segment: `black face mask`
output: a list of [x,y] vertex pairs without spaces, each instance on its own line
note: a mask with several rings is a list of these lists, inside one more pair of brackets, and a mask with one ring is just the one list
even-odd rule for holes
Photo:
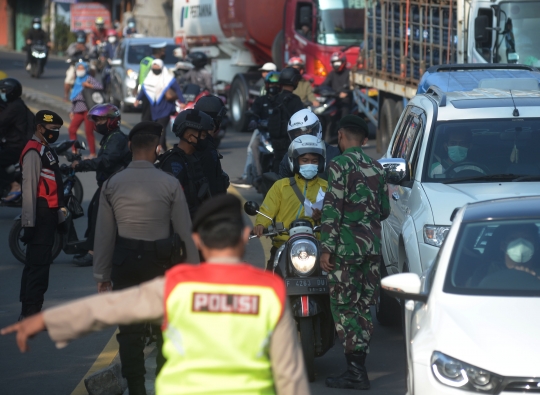
[[278,94],[279,94],[280,90],[281,89],[277,86],[272,86],[268,88],[268,94],[274,96]]
[[96,124],[95,127],[95,131],[100,134],[103,135],[105,135],[109,133],[109,131],[107,123],[103,123],[105,124]]
[[43,136],[47,143],[51,144],[57,141],[59,137],[59,134],[60,130],[58,129],[50,129],[44,128],[45,132],[44,130]]
[[194,137],[198,140],[197,141],[196,143],[189,142],[195,149],[197,151],[203,151],[207,149],[209,141],[207,138],[203,139],[199,137]]
[[152,72],[156,75],[158,75],[162,73],[162,69],[152,69]]

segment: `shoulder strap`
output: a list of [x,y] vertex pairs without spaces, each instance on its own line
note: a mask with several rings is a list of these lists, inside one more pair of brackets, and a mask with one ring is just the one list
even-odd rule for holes
[[289,179],[290,185],[295,193],[301,204],[303,205],[305,201],[305,198],[299,189],[295,179],[294,177],[290,177]]

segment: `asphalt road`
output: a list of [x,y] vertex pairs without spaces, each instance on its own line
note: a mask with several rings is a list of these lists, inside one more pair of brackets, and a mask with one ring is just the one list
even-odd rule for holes
[[[42,394],[47,395],[82,394],[79,384],[94,364],[113,334],[114,328],[92,334],[58,351],[44,332],[31,341],[31,351],[23,356],[19,353],[13,336],[0,337],[0,393],[6,395]],[[375,322],[375,332],[372,340],[371,351],[366,363],[372,385],[370,393],[380,395],[405,394],[406,388],[405,360],[403,341],[400,328],[381,327]],[[8,246],[8,235],[14,219],[21,210],[10,208],[0,208],[0,328],[16,321],[20,311],[18,296],[22,266],[12,255]],[[80,269],[71,263],[71,257],[61,253],[51,267],[49,288],[46,294],[44,307],[50,307],[63,302],[95,293],[96,289],[90,267]],[[61,59],[49,59],[45,73],[39,80],[31,79],[24,69],[24,55],[0,51],[0,69],[12,77],[19,79],[23,85],[56,97],[51,99],[61,101],[66,65]],[[240,176],[244,165],[246,148],[250,135],[229,130],[219,150],[224,155],[223,167],[232,179]],[[344,394],[350,391],[329,389],[324,386],[324,379],[327,375],[342,372],[346,367],[341,345],[337,344],[326,355],[317,359],[315,364],[317,379],[311,386],[313,394]],[[245,260],[263,268],[265,260],[265,249],[268,243],[255,240],[248,245]],[[96,188],[94,173],[79,174],[84,188],[84,206],[85,210]],[[261,197],[251,188],[236,191],[246,200],[262,201]],[[135,125],[140,119],[140,113],[121,114],[126,125]],[[76,220],[78,234],[82,237],[86,228],[86,217]],[[45,108],[42,103],[27,102],[33,110]],[[365,150],[370,156],[377,157],[375,150],[370,146]],[[67,138],[67,128],[62,128],[61,138]],[[168,138],[169,144],[177,141],[171,134]],[[61,116],[68,120],[68,113],[60,112]]]

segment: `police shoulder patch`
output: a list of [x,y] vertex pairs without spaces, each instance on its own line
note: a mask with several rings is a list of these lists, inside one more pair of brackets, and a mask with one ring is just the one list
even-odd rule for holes
[[171,163],[171,167],[172,173],[176,176],[178,176],[182,170],[183,168],[183,167],[182,163],[178,162],[173,162]]

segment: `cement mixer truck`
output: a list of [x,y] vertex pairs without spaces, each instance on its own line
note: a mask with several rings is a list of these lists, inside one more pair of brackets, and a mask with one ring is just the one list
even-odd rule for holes
[[329,60],[333,52],[345,50],[349,63],[354,64],[358,58],[359,46],[363,38],[365,0],[204,0],[175,0],[173,9],[174,31],[176,42],[188,51],[204,51],[211,59],[214,85],[219,88],[227,87],[231,119],[236,130],[244,130],[247,123],[245,113],[254,97],[259,94],[261,86],[261,75],[256,69],[266,62],[273,62],[281,69],[292,56],[300,56],[306,62],[306,74],[310,76],[315,84],[321,84],[331,69]]

